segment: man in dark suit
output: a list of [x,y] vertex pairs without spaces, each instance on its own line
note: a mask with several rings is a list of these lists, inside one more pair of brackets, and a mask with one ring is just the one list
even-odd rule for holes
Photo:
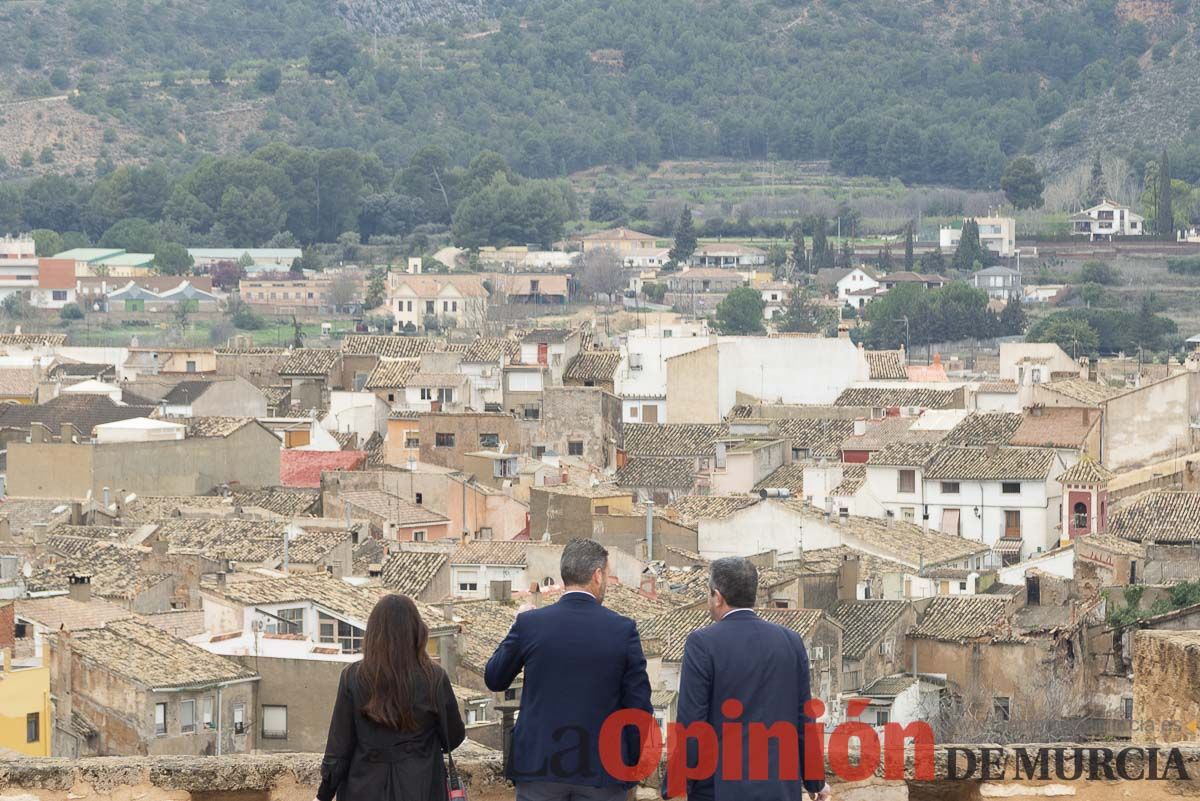
[[[520,712],[513,733],[507,775],[516,785],[516,801],[613,801],[626,798],[630,786],[607,773],[600,760],[600,731],[607,717],[621,709],[642,710],[654,719],[646,662],[635,622],[602,607],[608,576],[608,552],[595,540],[575,539],[565,546],[559,567],[565,590],[557,604],[521,613],[485,668],[485,681],[490,691],[506,691],[520,672],[525,670]],[[623,756],[626,766],[638,763],[638,731],[627,727],[623,737]]]
[[[761,619],[754,611],[758,579],[756,567],[743,557],[728,557],[711,563],[708,608],[714,623],[691,633],[686,641],[682,664],[676,723],[682,726],[707,725],[717,734],[716,770],[711,777],[687,781],[687,796],[690,801],[800,801],[806,789],[811,799],[827,801],[831,796],[824,780],[801,780],[800,776],[790,777],[781,768],[781,761],[804,768],[804,706],[811,698],[809,662],[804,644],[798,633]],[[798,754],[781,757],[781,744],[771,743],[764,758],[762,746],[750,749],[750,725],[757,722],[769,727],[780,722],[796,728]],[[723,763],[727,745],[725,723],[737,723],[742,741],[740,767]],[[699,765],[698,741],[688,737],[688,766]],[[766,765],[765,775],[754,776],[755,757]],[[669,782],[664,781],[663,797],[669,797]]]

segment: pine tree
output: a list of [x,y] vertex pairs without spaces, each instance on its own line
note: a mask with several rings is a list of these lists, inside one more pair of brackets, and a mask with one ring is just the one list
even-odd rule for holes
[[1156,212],[1156,231],[1161,238],[1174,238],[1175,232],[1172,204],[1172,183],[1167,151],[1164,147],[1159,161]]
[[905,231],[904,260],[905,270],[912,271],[915,265],[914,250],[914,224],[910,221],[906,226]]
[[809,272],[809,266],[807,254],[805,247],[805,237],[802,225],[798,223],[792,227],[792,237],[793,243],[791,257],[794,268],[794,274],[802,274]]
[[674,233],[674,245],[669,252],[669,258],[680,264],[686,263],[694,253],[698,245],[698,240],[690,207],[684,206]]
[[1094,206],[1104,201],[1107,194],[1107,188],[1099,153],[1097,152],[1094,157],[1088,191],[1088,195],[1086,205],[1089,207]]
[[812,244],[811,262],[814,270],[833,266],[833,254],[829,251],[827,236],[827,220],[822,216],[817,216],[811,219],[812,235],[813,239]]
[[973,270],[976,262],[983,264],[986,260],[980,240],[978,222],[974,219],[968,219],[964,221],[960,240],[952,262],[954,269],[965,272]]
[[1023,335],[1026,324],[1026,316],[1021,299],[1014,293],[1009,299],[999,316],[999,323],[1002,335]]

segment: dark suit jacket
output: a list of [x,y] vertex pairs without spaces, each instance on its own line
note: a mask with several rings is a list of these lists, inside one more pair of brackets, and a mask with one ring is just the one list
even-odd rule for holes
[[[770,725],[784,721],[798,727],[800,771],[804,771],[804,723],[809,722],[802,709],[811,696],[809,662],[802,638],[792,630],[763,620],[750,610],[739,610],[708,626],[694,631],[687,639],[683,656],[676,721],[683,725],[706,721],[721,736],[725,719],[720,706],[732,698],[742,702],[745,711],[733,720],[742,724],[743,744],[742,780],[731,780],[718,757],[718,770],[712,779],[688,782],[688,798],[703,801],[800,801],[805,789],[819,792],[825,781],[781,781],[776,744],[768,750],[768,780],[750,781],[748,735],[750,722]],[[688,764],[696,764],[694,747]]]
[[[606,718],[619,709],[639,709],[653,715],[646,662],[634,621],[605,608],[587,593],[568,593],[551,605],[519,614],[509,632],[487,664],[484,678],[489,689],[498,692],[508,689],[523,668],[524,672],[521,706],[512,739],[511,757],[506,773],[515,782],[548,781],[604,788],[622,783],[604,771],[599,755],[599,735]],[[625,729],[625,765],[636,764],[638,741],[634,729]]]
[[343,671],[335,700],[321,773],[323,778],[316,794],[318,801],[357,801],[361,799],[405,799],[409,801],[444,801],[447,797],[443,748],[454,749],[465,739],[465,729],[449,679],[441,667],[434,665],[432,684],[420,679],[415,680],[413,705],[416,725],[410,732],[390,729],[365,718],[360,712],[367,699],[356,677],[360,663],[353,663]]

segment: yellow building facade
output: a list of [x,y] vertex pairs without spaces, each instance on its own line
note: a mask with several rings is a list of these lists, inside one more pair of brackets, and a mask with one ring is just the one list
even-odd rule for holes
[[51,732],[50,671],[48,667],[13,669],[10,652],[6,650],[4,654],[3,672],[0,676],[0,748],[30,756],[49,756],[51,752]]

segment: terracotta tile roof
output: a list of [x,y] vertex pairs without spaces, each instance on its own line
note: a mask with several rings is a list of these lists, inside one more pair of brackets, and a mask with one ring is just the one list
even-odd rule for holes
[[0,367],[0,396],[11,397],[30,398],[35,397],[40,377],[40,370],[36,367]]
[[1079,448],[1084,445],[1091,431],[1098,425],[1101,415],[1099,409],[1060,407],[1036,407],[1027,413],[1010,440],[1010,444],[1039,447]]
[[997,412],[988,412],[984,413],[971,413],[952,429],[946,437],[945,442],[951,445],[971,445],[980,446],[992,444],[1007,445],[1023,421],[1023,415],[1019,413]]
[[151,549],[87,537],[59,535],[47,537],[46,548],[66,557],[52,558],[48,564],[44,564],[30,582],[29,590],[67,590],[69,576],[74,572],[91,575],[91,587],[94,594],[103,598],[130,599],[169,578],[166,574],[153,572],[144,564]]
[[848,464],[843,467],[843,478],[830,494],[836,497],[850,497],[854,495],[866,484],[866,466],[862,464]]
[[269,407],[278,407],[281,405],[288,405],[290,401],[291,387],[286,385],[272,386],[261,388]]
[[870,370],[869,378],[873,380],[906,380],[907,376],[903,351],[897,350],[884,350],[882,351],[864,351]]
[[845,441],[853,434],[854,424],[852,420],[821,418],[782,418],[772,424],[772,435],[790,440],[792,449],[808,449],[810,458],[831,457],[838,457]]
[[755,485],[754,490],[778,488],[788,489],[794,497],[803,497],[803,476],[805,465],[801,463],[795,463],[790,465],[785,465],[778,468],[765,478]]
[[923,674],[917,676],[907,673],[899,673],[877,679],[859,691],[859,695],[874,697],[893,697],[900,694],[919,681],[937,686],[945,686],[946,681],[944,677],[935,675]]
[[976,640],[1011,641],[1015,639],[1008,611],[1009,605],[1005,597],[977,596],[935,596],[920,616],[919,622],[908,632],[908,637],[953,642],[960,642]]
[[199,688],[229,681],[257,678],[257,674],[233,660],[210,652],[144,622],[130,619],[111,622],[102,628],[79,631],[72,635],[71,644],[73,653],[84,660],[140,686],[153,689],[185,688]]
[[1156,490],[1139,495],[1132,499],[1124,501],[1110,512],[1108,520],[1108,533],[1124,539],[1137,542],[1188,543],[1200,542],[1200,492],[1191,492],[1168,490]]
[[846,546],[836,546],[831,548],[807,550],[803,551],[802,558],[797,560],[780,560],[778,563],[781,568],[802,570],[806,572],[826,574],[837,572],[842,562],[851,557],[858,557],[860,580],[869,581],[881,579],[885,576],[911,572],[911,568],[899,562],[877,556]]
[[1001,447],[992,452],[982,448],[950,447],[938,451],[925,466],[924,475],[926,479],[973,480],[987,481],[1046,480],[1056,461],[1056,454],[1052,450],[1040,448]]
[[8,520],[11,533],[17,536],[25,535],[35,526],[52,526],[70,519],[72,500],[29,498],[0,497],[0,519]]
[[283,449],[280,455],[281,484],[286,487],[320,488],[321,472],[326,471],[349,470],[359,470],[365,465],[367,454],[360,451],[307,451],[292,449]]
[[[697,554],[684,557],[693,558],[696,564],[689,566],[660,569],[658,574],[666,583],[672,597],[685,605],[707,598],[709,591],[710,562]],[[758,601],[765,601],[774,589],[799,580],[802,576],[802,572],[796,569],[780,568],[758,568]]]
[[675,458],[637,457],[628,461],[626,465],[616,471],[615,480],[618,486],[633,488],[664,488],[690,490],[696,482],[694,458]]
[[476,600],[455,602],[453,609],[454,618],[461,619],[460,658],[463,665],[480,674],[496,648],[507,634],[518,612],[518,603],[507,601]]
[[218,513],[232,513],[235,505],[231,498],[220,496],[138,496],[125,506],[121,519],[128,524],[181,516]]
[[[959,561],[988,552],[987,546],[979,542],[933,530],[924,531],[921,526],[901,520],[858,516],[851,515],[842,521],[841,526],[845,536],[859,540],[863,546],[890,559],[913,566],[933,566]],[[816,514],[815,509],[809,514]]]
[[867,422],[866,429],[863,435],[848,437],[842,445],[842,451],[878,451],[891,444],[908,443],[938,442],[945,437],[945,432],[935,429],[915,429],[916,418],[896,417],[886,417],[880,420]]
[[405,551],[401,550],[391,554],[382,565],[381,580],[385,587],[399,593],[415,598],[425,590],[443,567],[447,564],[448,559],[445,553],[437,552]]
[[833,403],[838,406],[871,407],[915,407],[929,409],[943,409],[956,408],[959,401],[958,394],[955,390],[940,390],[925,388],[903,387],[852,387],[843,391]]
[[868,465],[875,466],[922,467],[940,448],[936,443],[897,443],[870,454]]
[[288,358],[281,367],[278,373],[282,376],[324,376],[330,373],[341,360],[341,351],[334,349],[312,348],[300,348],[292,351]]
[[476,541],[460,546],[450,557],[450,565],[487,565],[526,566],[527,554],[528,547],[533,547],[527,542],[501,541]]
[[312,515],[321,500],[319,492],[307,489],[276,487],[267,487],[259,489],[234,489],[229,498],[235,506],[259,508],[281,517],[291,518]]
[[564,380],[576,381],[611,382],[616,374],[621,358],[620,350],[597,350],[579,353],[569,364],[564,373]]
[[843,629],[842,659],[860,660],[865,658],[872,646],[876,644],[887,629],[898,621],[910,604],[904,601],[865,600],[861,601],[837,601],[827,611],[830,616],[842,625]]
[[377,364],[368,377],[364,385],[365,390],[403,388],[407,386],[410,379],[418,372],[420,365],[420,359],[414,358],[410,359],[384,359]]
[[473,297],[486,298],[488,293],[480,277],[463,275],[439,275],[429,274],[415,275],[393,274],[391,292],[397,295],[402,288],[408,288],[416,298],[429,299],[440,297],[447,287],[451,287],[464,297]]
[[368,454],[367,467],[382,467],[384,463],[385,451],[384,453],[385,440],[384,436],[378,431],[374,431],[362,446],[362,450]]
[[[710,624],[711,619],[705,606],[689,606],[676,609],[646,622],[645,626],[639,626],[642,639],[660,639],[663,647],[662,657],[664,661],[678,662],[682,660],[686,639],[692,632]],[[789,628],[808,639],[823,616],[822,610],[802,609],[755,609],[756,613],[765,620]]]
[[280,347],[260,346],[241,346],[233,344],[216,347],[214,353],[225,355],[282,355],[288,352],[287,348]]
[[1061,473],[1057,480],[1064,484],[1104,484],[1113,478],[1115,474],[1089,456],[1085,454],[1077,463]]
[[1128,388],[1116,388],[1078,378],[1074,378],[1041,385],[1046,389],[1071,399],[1084,403],[1098,405],[1112,398],[1130,392]]
[[520,352],[520,342],[512,338],[480,337],[467,345],[462,361],[469,363],[507,363],[518,356]]
[[[283,540],[288,524],[281,520],[260,520],[217,518],[172,518],[158,521],[156,535],[168,542],[170,551],[197,551],[213,558],[226,558],[235,562],[273,566],[283,562]],[[288,540],[288,560],[294,564],[321,564],[335,548],[351,539],[351,532],[339,529],[302,529]]]
[[630,456],[680,457],[710,455],[713,451],[713,444],[717,439],[728,436],[729,430],[727,424],[627,424],[623,427],[625,450]]
[[1085,536],[1076,541],[1082,544],[1089,544],[1117,554],[1145,558],[1145,548],[1142,544],[1107,533],[1086,534]]
[[67,342],[67,334],[49,333],[40,334],[34,333],[23,334],[13,333],[0,334],[0,346],[35,347],[64,347]]
[[672,597],[651,597],[644,594],[637,589],[626,585],[610,581],[606,591],[604,604],[606,608],[635,621],[640,627],[645,623],[678,606],[679,600]]
[[999,394],[1016,394],[1020,391],[1015,381],[1007,380],[988,382],[981,383],[977,392]]
[[100,627],[113,621],[133,617],[134,613],[127,609],[99,598],[84,602],[76,601],[64,595],[40,598],[16,600],[14,610],[17,617],[35,622],[51,630],[75,630]]
[[227,437],[248,425],[256,424],[256,420],[251,417],[233,417],[209,416],[188,418],[187,427],[187,436],[201,438],[222,438]]
[[667,507],[668,513],[691,527],[701,520],[724,519],[736,512],[758,502],[758,497],[751,495],[688,495],[678,499]]
[[425,337],[414,337],[395,335],[349,335],[342,341],[342,352],[347,355],[373,355],[388,359],[402,359],[417,358],[426,353],[440,351],[445,344],[443,341]]
[[41,423],[57,434],[64,423],[70,423],[86,436],[91,436],[96,425],[150,416],[156,407],[117,404],[105,395],[67,393],[39,405],[0,404],[0,427],[27,429],[35,422]]
[[96,526],[63,524],[56,526],[49,532],[50,536],[56,536],[91,539],[100,542],[112,542],[120,545],[129,544],[134,533],[133,529],[120,526]]
[[427,524],[439,524],[448,522],[448,518],[424,506],[415,504],[400,496],[378,490],[359,490],[355,491],[343,491],[340,495],[342,501],[350,506],[381,518],[388,522],[405,526]]
[[[244,606],[307,601],[311,601],[338,615],[365,623],[378,600],[386,591],[378,587],[356,586],[322,571],[271,578],[256,578],[229,582],[224,585],[204,583],[203,590]],[[422,609],[422,618],[428,618],[426,610]]]

